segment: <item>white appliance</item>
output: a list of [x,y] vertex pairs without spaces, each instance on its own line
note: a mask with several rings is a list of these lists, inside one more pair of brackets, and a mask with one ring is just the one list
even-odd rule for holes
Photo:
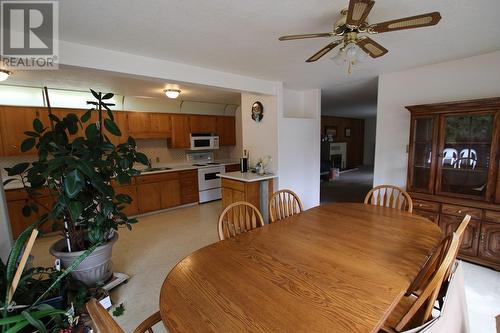
[[221,187],[221,180],[217,175],[225,172],[225,166],[213,161],[214,157],[212,152],[204,152],[202,153],[195,153],[187,154],[187,160],[194,166],[198,166],[198,178],[199,198],[199,202],[202,203],[215,200],[218,200],[222,198]]
[[191,141],[190,149],[193,150],[208,150],[219,149],[219,136],[211,134],[201,134],[191,133],[190,136],[190,143]]

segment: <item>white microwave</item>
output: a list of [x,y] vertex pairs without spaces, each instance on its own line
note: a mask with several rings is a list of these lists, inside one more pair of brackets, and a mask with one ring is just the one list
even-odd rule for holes
[[219,149],[219,136],[211,134],[197,134],[191,133],[190,138],[191,143],[190,148],[192,150],[208,150]]

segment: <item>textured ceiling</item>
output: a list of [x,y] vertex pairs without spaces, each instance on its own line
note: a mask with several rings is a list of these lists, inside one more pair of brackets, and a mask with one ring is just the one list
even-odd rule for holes
[[278,42],[277,37],[287,34],[330,31],[332,24],[339,16],[339,11],[347,6],[347,1],[329,0],[282,0],[278,1],[260,0],[245,1],[239,0],[213,0],[209,1],[189,0],[178,1],[172,0],[85,0],[65,0],[60,2],[60,36],[63,40],[206,67],[265,79],[285,81],[285,88],[323,88],[323,104],[329,108],[345,104],[374,102],[376,91],[375,79],[379,74],[402,70],[424,65],[481,54],[500,49],[500,21],[500,0],[378,0],[369,17],[371,23],[434,11],[440,11],[443,18],[438,26],[378,35],[373,38],[387,48],[390,52],[381,59],[367,61],[351,75],[332,61],[333,52],[316,63],[307,64],[303,61],[328,43],[328,39],[313,39],[298,41]]

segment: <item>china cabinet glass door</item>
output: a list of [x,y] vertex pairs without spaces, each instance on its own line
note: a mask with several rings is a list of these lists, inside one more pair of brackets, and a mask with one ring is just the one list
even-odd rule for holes
[[445,115],[442,119],[440,153],[438,177],[438,192],[461,197],[467,197],[481,199],[485,199],[488,188],[488,177],[490,165],[490,155],[491,155],[494,115],[482,113],[483,114],[477,114]]
[[435,131],[435,117],[417,117],[413,119],[412,148],[411,152],[412,156],[410,156],[412,165],[410,184],[411,184],[411,191],[422,192],[431,192],[432,190],[432,154]]

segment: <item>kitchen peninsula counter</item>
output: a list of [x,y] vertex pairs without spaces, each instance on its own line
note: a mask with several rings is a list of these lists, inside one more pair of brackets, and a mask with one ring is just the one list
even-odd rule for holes
[[251,203],[259,209],[263,216],[265,223],[268,223],[268,202],[270,194],[274,192],[274,184],[273,180],[278,177],[273,174],[267,174],[261,175],[249,172],[244,173],[237,171],[235,172],[229,172],[218,175],[221,179],[222,195],[222,203],[223,209],[235,202],[244,201]]

